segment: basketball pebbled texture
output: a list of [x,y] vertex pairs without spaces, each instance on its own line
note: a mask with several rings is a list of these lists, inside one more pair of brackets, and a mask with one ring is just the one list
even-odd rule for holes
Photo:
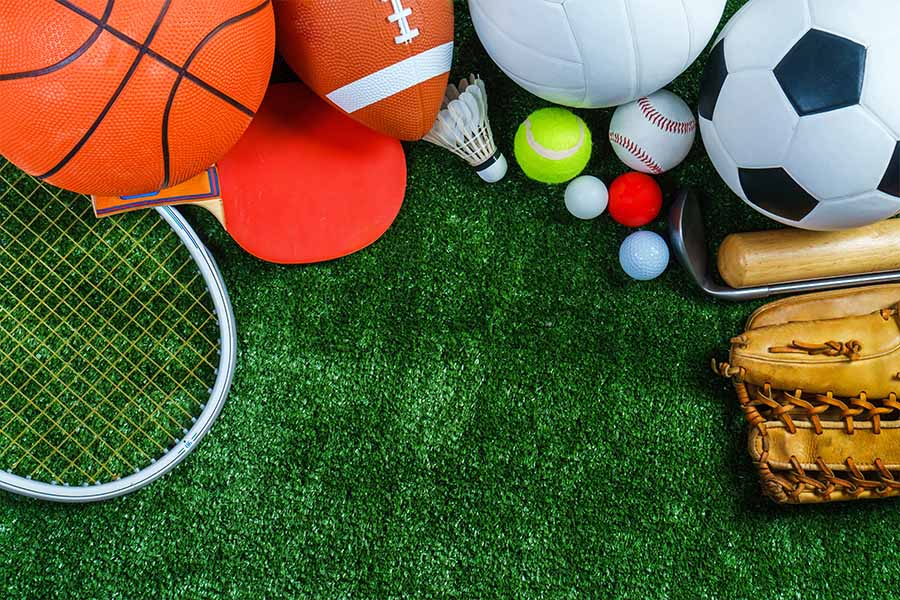
[[86,194],[112,196],[148,193],[186,181],[222,157],[240,139],[263,99],[271,72],[275,43],[274,16],[270,0],[31,0],[0,3],[0,153],[26,172],[63,188]]
[[340,3],[329,0],[278,0],[275,5],[279,50],[297,75],[316,93],[363,124],[395,138],[411,141],[421,139],[432,127],[440,109],[448,81],[452,60],[454,21],[452,0],[346,0]]

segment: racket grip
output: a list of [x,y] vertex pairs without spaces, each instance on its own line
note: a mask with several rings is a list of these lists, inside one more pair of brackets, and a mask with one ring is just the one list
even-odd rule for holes
[[719,248],[718,265],[720,276],[731,287],[742,288],[833,277],[900,270],[900,220],[892,219],[861,228],[835,232],[817,232],[794,229],[788,229],[735,234],[728,236]]

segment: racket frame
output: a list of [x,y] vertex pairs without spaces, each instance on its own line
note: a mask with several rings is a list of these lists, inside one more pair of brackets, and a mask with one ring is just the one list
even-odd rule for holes
[[196,446],[209,431],[221,412],[231,387],[236,364],[237,337],[235,316],[226,285],[216,262],[195,231],[178,211],[170,207],[157,207],[156,211],[179,238],[190,254],[204,279],[215,310],[220,332],[219,347],[219,363],[216,373],[216,379],[210,391],[210,397],[186,434],[162,456],[140,471],[113,481],[81,486],[45,483],[19,476],[7,471],[0,470],[0,488],[18,494],[42,500],[67,503],[81,503],[107,500],[133,492],[150,484],[174,469]]

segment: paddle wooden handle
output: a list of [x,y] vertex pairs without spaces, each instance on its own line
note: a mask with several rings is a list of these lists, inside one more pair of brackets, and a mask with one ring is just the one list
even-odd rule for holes
[[831,277],[900,270],[900,220],[893,219],[860,228],[836,232],[818,232],[790,229],[734,234],[725,239],[718,252],[718,269],[723,280],[733,288],[742,288]]
[[214,165],[190,180],[152,194],[124,197],[110,197],[92,196],[95,217],[101,218],[133,211],[163,206],[175,206],[194,205],[205,209],[214,215],[224,227],[226,223],[221,193],[218,168]]

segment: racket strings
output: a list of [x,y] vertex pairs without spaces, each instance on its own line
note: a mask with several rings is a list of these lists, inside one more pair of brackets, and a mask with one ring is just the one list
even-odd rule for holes
[[[132,425],[136,426],[138,431],[140,431],[143,429],[138,424],[133,421],[130,421]],[[101,435],[106,432],[93,432],[95,433],[95,437],[97,437],[100,439],[103,439],[98,436]],[[107,424],[107,428],[113,425],[112,424],[111,422]]]
[[[52,288],[46,289],[50,294],[59,297],[70,313],[77,314],[81,314],[85,311],[91,312],[92,316],[100,320],[102,316],[96,307],[88,303],[86,298],[82,297],[77,299],[78,305],[71,305],[67,299],[73,296],[61,296],[56,288]],[[46,306],[46,296],[37,294],[32,287],[25,286],[26,293],[32,296],[37,303],[44,304],[47,309],[59,309],[59,306],[55,307]],[[129,314],[127,317],[134,325],[142,329],[142,333],[146,335],[151,334],[143,326],[138,319]],[[101,332],[94,326],[92,321],[86,320],[86,325],[92,328],[97,336],[101,336]],[[125,344],[131,344],[129,350],[141,350],[135,346],[136,340],[125,340]],[[60,257],[64,264],[74,270],[78,269],[79,265],[73,265],[66,263],[65,257]],[[112,338],[107,338],[107,346],[112,345],[116,340]],[[62,284],[69,285],[65,279],[60,278],[58,281]],[[37,281],[37,286],[47,288],[44,283]],[[102,293],[96,285],[91,284],[96,292]],[[35,260],[43,262],[42,257],[34,256]],[[69,292],[73,294],[77,291],[70,287]],[[198,357],[203,360],[208,362],[207,357]],[[171,326],[166,325],[171,334],[172,330]],[[92,343],[92,339],[84,339],[88,343]],[[118,374],[127,377],[129,374],[120,373]],[[190,339],[186,339],[185,344],[186,346]],[[208,363],[208,366],[213,367],[212,363]],[[9,257],[16,261],[15,257]],[[103,351],[103,348],[95,350]],[[208,315],[214,318],[214,315]],[[170,382],[176,384],[179,382]]]
[[[50,428],[43,432],[38,431],[30,426],[31,419],[26,420],[20,412],[14,414],[12,419],[3,424],[5,436],[9,445],[2,453],[1,458],[11,449],[19,451],[18,457],[12,463],[7,466],[8,470],[18,473],[21,462],[29,457],[37,459],[37,465],[27,476],[32,477],[42,469],[48,469],[50,459],[56,456],[68,464],[58,477],[63,480],[62,476],[73,469],[78,471],[86,481],[97,480],[96,474],[90,474],[83,470],[73,458],[69,458],[68,453],[64,451],[61,445],[55,445],[47,438]],[[90,427],[87,422],[72,413],[70,416],[77,421],[78,425],[86,428],[98,439],[107,446],[110,451],[116,453],[115,449],[106,444]],[[15,438],[5,433],[10,428],[14,419],[22,420],[23,426]],[[46,444],[51,451],[45,454],[45,459],[41,460],[35,457],[35,450],[39,444]],[[36,440],[28,448],[19,440],[26,433],[32,434]],[[46,417],[59,429],[63,426],[63,420],[55,420],[43,410],[38,408],[41,416]],[[90,449],[84,446],[77,440],[73,440],[82,454],[91,453]],[[106,471],[109,478],[113,478],[117,475],[109,471],[105,464],[101,464],[101,468]],[[3,408],[9,408],[9,404],[3,403]],[[13,384],[8,380],[4,378],[5,383]]]
[[[49,443],[49,441],[45,439],[45,436],[39,434],[37,441],[33,447],[28,449],[29,451],[33,451],[36,446],[41,443],[45,442]],[[104,432],[103,431],[99,432],[91,430],[91,433],[93,433],[95,439],[102,440],[103,438],[101,437]],[[85,426],[86,422],[80,419],[69,410],[67,416],[72,416],[80,421],[79,426]],[[57,426],[59,423],[58,421],[55,421],[46,413],[43,414],[52,420]],[[140,431],[140,426],[132,421],[131,424],[136,426]],[[61,358],[58,353],[54,352],[50,349],[52,353],[56,355],[57,358]],[[26,352],[29,350],[20,345],[19,347]],[[110,421],[107,424],[107,428],[113,425]],[[82,446],[82,450],[87,451],[88,449]],[[99,391],[92,385],[91,387],[96,391]],[[67,385],[68,391],[72,391],[70,387]],[[81,379],[84,379],[83,374]],[[70,366],[69,364],[64,366]],[[77,310],[77,307],[74,308]],[[91,382],[86,382],[89,383]],[[46,390],[41,390],[44,391]],[[120,389],[121,392],[121,388]]]
[[102,483],[136,472],[167,452],[191,425],[207,400],[218,363],[219,327],[204,282],[188,253],[164,222],[151,211],[98,222],[88,200],[44,186],[0,160],[0,438],[0,469],[42,481],[75,485]]
[[[101,292],[90,278],[94,274],[94,270],[103,267],[100,262],[94,261],[94,268],[85,272],[80,263],[73,264],[69,261],[67,256],[58,256],[57,258],[73,270],[80,270],[85,277],[87,283],[93,285],[95,291]],[[167,271],[164,263],[157,262],[158,268],[162,273],[161,281],[178,281],[177,277],[181,276],[181,271],[188,269],[188,263],[181,262],[178,266],[179,270],[175,272]],[[127,241],[139,247],[146,247],[145,239],[151,230],[146,230],[142,237],[133,236]],[[110,252],[118,252],[116,248],[112,247],[101,238],[100,241],[105,244]],[[196,326],[192,321],[187,324],[194,329],[195,333],[201,333],[201,329]],[[189,282],[193,284],[201,281],[200,274],[193,273],[194,281]],[[84,249],[83,260],[93,256],[89,253],[91,249]],[[43,257],[34,256],[35,259],[42,262],[46,268],[46,264]],[[207,309],[208,318],[215,318],[213,312]],[[151,258],[153,254],[144,254],[144,259],[147,260]],[[60,234],[68,237],[68,233],[64,230],[60,230]],[[153,252],[158,251],[158,248],[149,248],[147,252]],[[144,266],[139,264],[132,268],[137,270]],[[70,241],[74,244],[79,243],[69,237]],[[60,279],[60,283],[67,283],[65,279]],[[131,319],[139,326],[141,325],[132,317]],[[84,303],[85,299],[81,298],[79,303]],[[196,358],[205,359],[206,357],[199,356]],[[159,273],[152,273],[151,275],[155,276]],[[94,313],[98,312],[91,307]],[[208,366],[214,366],[211,362]],[[27,224],[22,225],[27,228]],[[208,340],[211,344],[213,340]],[[30,232],[36,235],[34,231]]]
[[[108,451],[114,453],[119,452],[104,442],[103,435],[110,429],[115,429],[117,433],[129,442],[133,443],[131,439],[122,432],[115,428],[114,421],[106,421],[106,427],[100,431],[96,431],[83,419],[77,415],[68,407],[64,405],[62,409],[66,412],[61,419],[57,419],[40,407],[37,407],[43,417],[50,421],[57,429],[62,430],[65,420],[70,417],[78,422],[78,426],[88,429],[95,440],[106,445]],[[25,448],[20,445],[18,439],[9,439],[28,455],[33,455],[40,444],[46,444],[53,448],[54,452],[59,452],[59,446],[53,445],[51,441],[47,439],[47,432],[42,433],[33,429],[30,425],[30,420],[23,419],[20,412],[15,414],[16,418],[22,419],[24,427],[20,432],[20,436],[28,430],[36,436],[35,442],[31,447]],[[29,380],[37,386],[40,392],[46,393],[51,391],[49,385],[37,381],[30,375]],[[81,379],[90,386],[92,391],[99,393],[99,389],[81,375]],[[130,424],[138,431],[146,435],[141,426],[129,420]],[[67,392],[75,394],[74,390],[64,382],[60,382]],[[105,419],[100,411],[92,411],[98,418]],[[82,452],[90,452],[89,448],[79,444]],[[64,441],[79,443],[70,436]],[[31,353],[28,349],[20,345],[19,346],[24,352]],[[12,385],[11,381],[4,377],[5,382]],[[165,451],[163,447],[159,445],[159,451]],[[8,353],[4,358],[12,359]],[[17,467],[19,463],[13,463],[13,468]],[[8,422],[4,425],[9,428],[10,423]],[[117,416],[123,416],[121,410]],[[0,452],[1,459],[5,452]],[[33,358],[38,359],[35,355],[31,354]],[[146,458],[152,458],[149,454]],[[119,391],[124,392],[120,387]],[[57,353],[56,357],[60,358]]]
[[[58,291],[54,288],[46,290],[50,293],[51,297],[55,295],[60,298],[69,310],[70,314],[83,314],[84,310],[88,310],[93,313],[93,316],[100,320],[101,316],[95,306],[86,305],[85,298],[79,298],[77,305],[73,306],[68,303],[68,298],[73,296],[59,296]],[[33,296],[36,302],[40,304],[46,304],[44,295],[39,296],[35,293],[33,288],[30,289],[26,288],[29,295]],[[85,324],[94,330],[94,334],[99,337],[103,333],[95,328],[92,320],[86,320]],[[124,340],[129,347],[125,350],[133,350],[137,348],[135,346],[136,340]],[[65,257],[59,257],[67,267],[77,271],[80,265],[72,265],[66,262]],[[112,343],[119,340],[116,338],[107,338],[106,347],[114,344]],[[128,315],[129,319],[138,327],[142,327],[140,323],[130,315]],[[127,380],[132,374],[119,372],[118,375],[123,377]],[[92,344],[93,340],[85,337],[84,342],[88,344]],[[60,283],[68,285],[66,279],[57,279]],[[107,348],[93,348],[98,352],[103,352]],[[69,292],[74,295],[77,291],[70,287]],[[34,256],[36,260],[43,262],[42,257]],[[40,281],[36,281],[37,286],[45,287]],[[142,333],[148,336],[150,332],[144,329]],[[51,310],[60,308],[58,307],[50,307],[45,307]],[[99,292],[100,291],[95,284],[94,289]],[[173,381],[173,385],[181,383]],[[88,271],[87,275],[93,274]],[[165,374],[169,371],[163,371]],[[11,257],[14,261],[16,258]],[[145,358],[148,358],[145,354]]]

